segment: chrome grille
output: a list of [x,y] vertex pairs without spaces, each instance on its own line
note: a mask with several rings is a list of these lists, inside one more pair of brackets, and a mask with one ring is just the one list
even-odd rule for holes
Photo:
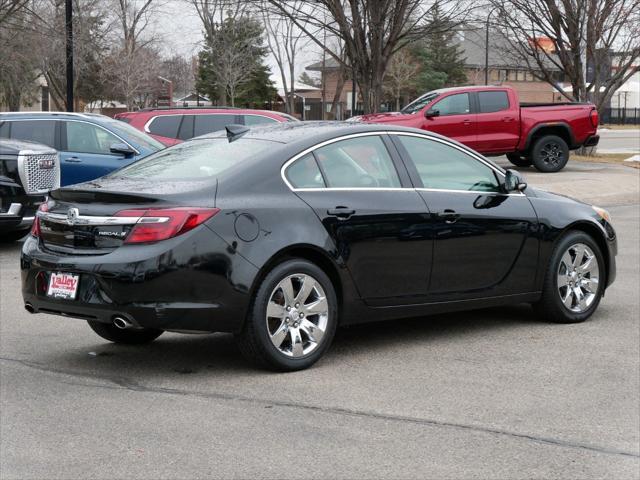
[[22,181],[24,190],[28,194],[40,194],[45,193],[60,186],[60,165],[57,153],[50,153],[46,154],[25,152],[21,152],[18,158],[20,176]]

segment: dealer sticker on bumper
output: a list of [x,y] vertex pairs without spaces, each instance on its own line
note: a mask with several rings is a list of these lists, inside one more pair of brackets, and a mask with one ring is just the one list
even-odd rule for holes
[[51,273],[49,283],[47,294],[48,296],[57,298],[74,300],[76,296],[79,280],[79,275],[75,275],[66,273]]

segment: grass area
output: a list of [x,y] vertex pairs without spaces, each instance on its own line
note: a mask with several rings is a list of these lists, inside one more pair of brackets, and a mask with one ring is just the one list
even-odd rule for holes
[[596,154],[592,156],[586,156],[574,154],[573,153],[569,156],[571,161],[593,162],[602,163],[611,163],[622,164],[633,168],[640,169],[640,162],[625,162],[624,160],[633,156],[633,154]]
[[640,129],[640,125],[633,125],[629,124],[623,125],[608,124],[606,125],[599,125],[599,129],[620,130],[636,130]]

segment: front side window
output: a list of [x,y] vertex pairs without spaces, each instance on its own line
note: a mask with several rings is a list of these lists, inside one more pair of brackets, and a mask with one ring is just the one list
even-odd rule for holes
[[400,187],[400,181],[390,156],[380,136],[364,136],[335,142],[315,150],[314,153],[326,184],[331,188],[393,188]]
[[469,93],[463,93],[461,94],[456,94],[448,96],[439,101],[431,107],[431,110],[437,110],[441,116],[464,114],[470,113]]
[[447,190],[479,191],[500,192],[500,185],[494,172],[491,168],[464,152],[448,144],[425,138],[410,136],[398,135],[397,137],[415,166],[424,188]]
[[11,138],[21,140],[30,141],[43,144],[56,149],[55,140],[55,130],[56,122],[53,120],[26,120],[24,121],[15,121],[11,122],[11,127],[10,132]]
[[165,148],[163,144],[156,140],[152,137],[128,124],[112,119],[105,119],[100,122],[111,131],[125,139],[127,142],[134,143],[144,148],[155,151]]
[[178,131],[182,119],[182,115],[169,115],[165,116],[156,116],[151,122],[148,127],[149,133],[168,138],[178,138]]
[[101,128],[88,123],[70,121],[66,123],[66,150],[70,152],[75,152],[97,154],[112,154],[109,148],[114,144],[123,142],[112,134]]
[[110,176],[121,178],[141,178],[151,180],[167,180],[176,181],[201,180],[210,177],[215,178],[223,172],[268,149],[272,149],[280,144],[271,141],[242,138],[230,143],[226,138],[214,138],[183,143],[148,156],[115,172]]
[[509,109],[509,103],[508,96],[506,91],[487,91],[485,92],[478,92],[478,96],[480,111],[480,113],[487,113],[496,112]]

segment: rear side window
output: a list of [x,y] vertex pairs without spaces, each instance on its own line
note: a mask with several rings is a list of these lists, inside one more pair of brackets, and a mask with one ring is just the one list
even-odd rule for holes
[[507,92],[503,91],[489,91],[478,93],[480,113],[487,113],[496,112],[509,109],[509,102]]
[[182,115],[169,115],[165,116],[159,116],[154,118],[151,122],[148,127],[149,132],[152,134],[169,138],[178,138],[178,130],[182,119]]
[[257,115],[243,115],[244,119],[244,124],[248,126],[277,123],[277,120],[269,117]]
[[9,136],[9,129],[10,125],[9,122],[0,122],[0,137],[8,138]]
[[335,142],[315,150],[315,155],[327,186],[333,188],[377,188],[400,187],[400,181],[390,156],[380,136],[364,136]]
[[30,141],[40,143],[55,148],[55,130],[56,122],[52,120],[27,120],[25,121],[15,121],[11,122],[11,131],[10,129],[11,138],[16,139]]
[[210,177],[215,178],[221,173],[268,149],[273,149],[281,144],[274,142],[263,140],[241,138],[230,143],[225,137],[198,141],[186,142],[150,155],[115,172],[110,176],[121,178],[142,178],[152,180],[169,180],[173,181],[188,180],[202,180]]
[[236,123],[235,119],[235,115],[221,114],[207,114],[205,115],[195,115],[194,136],[198,136],[224,129],[226,125],[232,124]]
[[183,140],[187,140],[193,138],[194,126],[194,115],[184,115],[182,122],[179,129],[177,138]]
[[294,188],[325,188],[325,184],[320,170],[312,153],[309,153],[296,161],[287,169],[286,174],[288,180]]

